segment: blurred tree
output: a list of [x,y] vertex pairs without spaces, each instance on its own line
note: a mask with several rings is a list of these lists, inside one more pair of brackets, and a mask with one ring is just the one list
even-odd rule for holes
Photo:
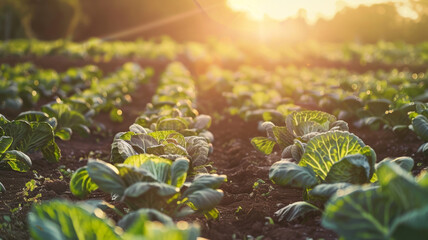
[[312,28],[314,36],[317,39],[328,41],[345,41],[376,42],[380,40],[398,40],[403,36],[404,24],[403,18],[398,13],[394,4],[377,4],[369,6],[362,5],[357,8],[350,8],[348,7],[337,13],[333,19],[326,21],[318,21]]
[[[107,0],[92,0],[90,1],[82,1],[83,8],[85,13],[88,17],[89,24],[83,28],[79,29],[79,34],[78,39],[86,39],[88,35],[99,37],[112,34],[131,28],[147,24],[179,14],[191,11],[197,11],[199,9],[193,0],[182,0],[178,1],[168,0]],[[202,39],[207,35],[215,35],[216,31],[221,27],[206,17],[201,10],[198,14],[160,26],[152,30],[132,35],[124,39],[133,39],[136,37],[149,37],[163,35],[169,35],[178,40],[191,39]],[[216,0],[218,4],[225,4],[225,0]]]
[[[35,1],[29,0],[1,0],[0,3],[0,9],[2,9],[2,12],[8,13],[8,16],[12,11],[18,15],[19,19],[27,37],[29,38],[33,38],[36,36],[31,27],[31,21],[34,14],[35,5]],[[5,24],[11,24],[11,22],[6,21],[7,23]],[[8,27],[9,26],[5,26],[5,31]]]
[[84,15],[83,9],[79,0],[60,0],[63,2],[69,5],[73,10],[73,14],[68,25],[68,27],[65,34],[65,38],[72,40],[73,35],[77,27],[80,22],[84,22],[85,18],[85,13]]
[[[33,38],[37,37],[44,38],[66,38],[71,39],[79,23],[84,21],[85,17],[80,0],[47,0],[43,1],[37,0],[0,0],[0,7],[1,11],[8,18],[12,18],[15,14],[20,22],[20,27],[22,27],[27,38]],[[59,13],[63,13],[58,18],[62,24],[60,28],[51,27],[53,26],[58,26],[58,21],[52,21],[52,17]],[[5,21],[4,31],[6,31],[12,24],[7,18]],[[58,10],[65,7],[66,11],[60,11]],[[45,25],[44,26],[40,26],[39,22]],[[6,38],[7,33],[4,34]],[[15,24],[13,27],[17,27]]]
[[[412,43],[427,41],[428,33],[425,29],[428,25],[428,0],[410,0],[406,2],[418,13],[419,18],[415,20],[402,17],[397,10],[397,3],[387,3],[355,8],[345,8],[329,20],[321,19],[313,25],[308,25],[302,11],[301,16],[287,19],[279,24],[270,19],[260,22],[249,20],[242,12],[234,12],[226,6],[226,0],[99,0],[0,0],[0,33],[5,37],[9,36],[13,38],[22,37],[24,32],[28,38],[36,37],[46,40],[61,38],[66,38],[79,41],[94,37],[103,37],[141,26],[147,25],[185,13],[194,12],[198,13],[185,18],[180,18],[148,30],[120,36],[122,40],[131,40],[142,37],[149,38],[164,35],[168,35],[177,40],[203,40],[211,37],[239,39],[252,41],[257,40],[275,39],[277,42],[286,41],[294,42],[311,39],[325,41],[348,41],[375,42],[379,40],[395,41],[400,40]],[[214,9],[206,10],[213,4],[220,5]],[[196,1],[205,10],[200,10]]]
[[74,40],[74,37],[78,29],[83,25],[79,25],[87,20],[80,1],[78,0],[39,0],[34,10],[34,17],[31,25],[33,29],[37,34],[40,39],[51,40],[60,38],[64,38]]

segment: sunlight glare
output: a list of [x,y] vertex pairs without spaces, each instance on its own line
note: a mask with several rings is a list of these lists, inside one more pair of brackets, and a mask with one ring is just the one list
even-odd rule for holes
[[[228,4],[230,8],[236,11],[242,11],[247,13],[252,19],[259,20],[263,20],[267,16],[276,20],[283,20],[290,17],[294,17],[301,14],[307,19],[309,23],[315,23],[320,17],[327,18],[332,18],[335,14],[346,6],[357,7],[362,4],[369,5],[388,2],[401,3],[405,3],[405,0],[394,0],[396,1],[388,0],[298,0],[300,1],[292,0],[228,0]],[[413,18],[417,18],[417,14],[407,6],[399,4],[398,11],[403,17]]]

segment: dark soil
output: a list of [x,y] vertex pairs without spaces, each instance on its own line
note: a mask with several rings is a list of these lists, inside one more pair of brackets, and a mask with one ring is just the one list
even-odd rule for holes
[[[202,236],[211,239],[246,239],[250,236],[255,237],[262,236],[266,239],[304,239],[309,238],[338,239],[337,235],[333,232],[323,228],[320,223],[320,215],[315,214],[305,219],[300,219],[290,223],[277,223],[273,216],[275,211],[291,203],[303,200],[301,189],[283,188],[271,183],[268,178],[268,172],[271,165],[281,157],[278,148],[271,156],[266,156],[256,151],[249,142],[252,137],[265,135],[257,131],[257,122],[245,122],[241,119],[224,112],[227,103],[220,93],[212,91],[199,93],[198,106],[199,112],[211,115],[213,119],[211,130],[215,136],[214,151],[210,158],[217,173],[228,175],[228,182],[222,185],[225,196],[219,207],[220,219],[208,221],[199,216],[186,219],[198,222],[202,228]],[[0,226],[0,239],[28,239],[26,216],[32,203],[55,198],[78,200],[70,193],[67,169],[74,170],[86,164],[88,158],[97,158],[108,160],[110,153],[110,147],[114,134],[120,131],[126,131],[149,101],[156,88],[158,79],[156,75],[153,82],[140,87],[132,96],[134,101],[123,108],[124,123],[112,123],[106,112],[95,118],[106,126],[107,132],[92,134],[88,139],[73,135],[71,142],[57,141],[63,156],[60,162],[54,164],[45,162],[40,155],[31,156],[34,161],[32,171],[25,173],[6,171],[0,171],[0,181],[7,187],[7,192],[0,195]],[[350,129],[375,150],[380,161],[383,157],[413,156],[417,164],[415,173],[419,172],[426,164],[423,157],[418,154],[414,155],[422,142],[412,133],[404,137],[398,137],[389,131],[372,131],[368,129]],[[49,58],[45,61],[32,58],[37,66],[64,70],[70,67],[70,63],[60,59]],[[111,202],[110,196],[98,190],[90,195],[90,199],[103,199]],[[103,71],[112,71],[122,64],[117,62],[101,63]],[[26,189],[26,183],[34,179],[37,187],[32,191]],[[165,63],[151,65],[156,68],[156,73],[162,72]],[[80,66],[90,63],[75,60]],[[10,216],[12,220],[8,222],[3,216]]]

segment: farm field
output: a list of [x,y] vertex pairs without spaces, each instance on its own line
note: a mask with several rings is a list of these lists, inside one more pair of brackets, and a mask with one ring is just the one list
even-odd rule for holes
[[[0,41],[0,240],[31,239],[261,239],[427,239],[428,225],[428,38],[416,41],[379,37],[375,40],[322,41],[315,37],[293,42],[274,41],[239,39],[230,40],[221,35],[204,39],[176,40],[180,38],[171,26],[160,36],[149,38],[107,37],[98,39],[87,32],[83,41],[72,41],[70,36],[50,40],[46,37],[13,38]],[[419,16],[415,29],[427,19],[427,12],[420,11]],[[198,10],[209,16],[209,7],[199,2]],[[43,37],[44,30],[34,22],[33,30]],[[396,6],[386,1],[368,8]],[[28,35],[28,27],[23,20],[19,26]]]
[[[61,98],[64,105],[71,101],[67,109],[73,109],[72,100],[78,101],[86,96],[85,103],[91,103],[100,85],[91,92],[94,81],[115,85],[106,89],[117,90],[117,83],[124,84],[128,91],[106,91],[105,104],[95,104],[89,107],[94,113],[88,124],[86,137],[73,128],[76,124],[68,122],[65,116],[58,116],[58,123],[55,130],[55,141],[61,151],[61,160],[54,163],[45,160],[43,155],[31,152],[32,167],[25,172],[1,170],[1,181],[6,190],[2,194],[2,215],[11,217],[9,222],[3,220],[2,231],[6,239],[22,239],[28,237],[26,218],[32,203],[60,198],[75,201],[80,200],[70,191],[70,179],[77,169],[88,164],[88,159],[99,159],[109,162],[127,161],[113,159],[113,146],[115,133],[127,131],[134,121],[141,127],[152,129],[153,107],[175,105],[183,100],[188,101],[201,116],[211,116],[210,135],[198,134],[210,138],[213,150],[208,159],[202,165],[206,165],[207,171],[227,175],[227,181],[221,185],[224,196],[217,208],[220,214],[218,220],[206,220],[203,216],[187,217],[183,219],[197,222],[201,226],[202,236],[213,239],[223,239],[232,237],[243,238],[249,235],[281,239],[285,233],[290,239],[307,237],[333,239],[337,237],[336,233],[321,226],[321,215],[317,213],[307,213],[311,216],[288,222],[276,222],[275,212],[281,208],[304,199],[303,190],[295,187],[283,187],[273,184],[269,178],[269,170],[274,163],[284,158],[281,152],[282,146],[266,150],[253,147],[251,139],[265,135],[259,123],[266,120],[285,127],[285,118],[294,112],[306,110],[316,110],[341,116],[348,122],[349,131],[355,134],[376,152],[377,160],[406,156],[413,157],[414,163],[413,174],[418,174],[425,166],[423,150],[417,150],[424,142],[415,132],[408,129],[408,125],[416,124],[408,116],[408,112],[415,112],[424,107],[426,73],[394,70],[384,70],[362,73],[334,68],[318,68],[314,69],[280,66],[274,70],[266,70],[245,65],[232,69],[220,65],[200,70],[197,62],[183,60],[184,64],[178,62],[161,60],[149,62],[140,59],[142,68],[129,64],[122,66],[123,60],[113,60],[93,66],[94,61],[89,58],[77,62],[65,56],[56,56],[54,62],[50,56],[35,59],[35,65],[26,62],[32,58],[15,59],[14,67],[2,64],[3,75],[15,73],[17,78],[23,76],[40,97],[37,101],[22,105],[22,111],[7,101],[15,97],[6,95],[4,116],[8,119],[27,119],[22,114],[41,110],[53,118],[45,106],[56,106],[49,101]],[[59,95],[60,91],[45,94],[37,89],[31,80],[45,74],[47,83],[55,81],[58,90],[82,88],[79,92]],[[108,193],[98,190],[87,195],[85,199],[99,199],[117,205]],[[175,85],[161,83],[176,78],[180,79],[185,75],[189,83],[180,82]],[[135,68],[135,73],[125,73],[118,82],[119,72],[126,66]],[[61,138],[61,125],[65,128],[71,128],[72,136]],[[323,132],[321,125],[302,130],[312,132]],[[161,130],[182,130],[174,123]],[[26,88],[18,84],[18,96],[23,96]],[[306,82],[311,82],[315,88],[306,89]],[[119,116],[113,114],[119,110],[123,113]],[[115,123],[117,116],[124,121]],[[116,99],[126,95],[123,102]],[[115,101],[112,105],[108,104],[109,98]],[[368,181],[359,179],[353,184]],[[388,80],[393,77],[397,80],[393,83]],[[124,210],[123,203],[117,206]],[[52,70],[44,70],[48,65]],[[345,92],[344,86],[350,86]],[[149,112],[146,118],[143,112]],[[188,91],[185,84],[190,84]],[[360,110],[352,107],[361,106]]]

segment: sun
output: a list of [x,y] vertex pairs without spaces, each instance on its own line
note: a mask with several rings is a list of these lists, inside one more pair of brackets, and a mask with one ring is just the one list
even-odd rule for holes
[[[303,14],[310,23],[312,23],[319,19],[320,17],[329,18],[333,17],[339,10],[346,6],[356,7],[362,4],[367,5],[389,2],[400,3],[405,3],[405,0],[326,0],[249,0],[227,0],[228,5],[232,10],[246,12],[250,18],[257,20],[263,20],[266,16],[273,19],[281,20]],[[408,15],[404,17],[414,17],[414,15],[409,14],[408,8],[403,10],[403,5],[398,9],[401,15]]]

